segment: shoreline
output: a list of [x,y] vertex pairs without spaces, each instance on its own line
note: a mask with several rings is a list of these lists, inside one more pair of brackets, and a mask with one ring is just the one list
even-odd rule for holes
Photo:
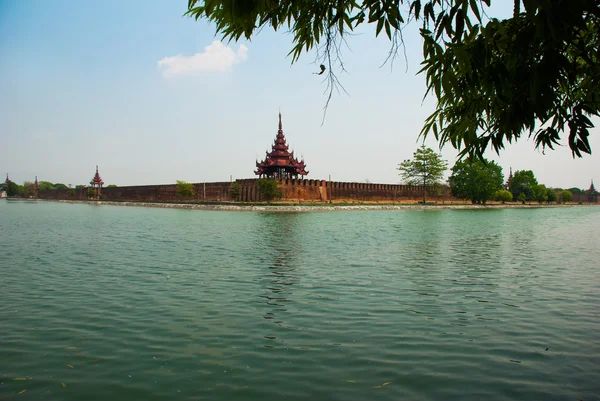
[[482,210],[505,209],[544,208],[557,208],[579,206],[594,206],[592,205],[579,205],[569,204],[565,205],[553,204],[549,205],[509,204],[478,205],[468,204],[437,204],[433,205],[411,204],[328,204],[292,205],[278,204],[266,205],[221,204],[181,203],[143,202],[133,201],[96,201],[45,199],[10,199],[28,202],[50,202],[76,204],[141,207],[194,210],[233,211],[266,212],[300,212],[323,211],[344,211],[393,210]]

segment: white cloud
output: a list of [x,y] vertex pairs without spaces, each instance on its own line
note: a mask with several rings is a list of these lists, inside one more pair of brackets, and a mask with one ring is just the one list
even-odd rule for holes
[[246,61],[248,50],[242,43],[236,53],[231,47],[223,45],[220,41],[214,40],[211,45],[205,47],[203,52],[188,56],[178,55],[164,58],[158,62],[158,66],[163,72],[163,76],[168,78],[183,75],[193,75],[205,72],[224,72],[230,70],[234,64]]

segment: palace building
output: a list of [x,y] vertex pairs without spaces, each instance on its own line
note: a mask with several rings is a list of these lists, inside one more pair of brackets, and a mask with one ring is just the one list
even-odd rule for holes
[[289,152],[289,148],[286,142],[286,139],[283,133],[282,124],[281,113],[279,113],[279,128],[271,152],[266,151],[266,156],[264,160],[256,163],[257,170],[253,173],[261,178],[288,179],[307,176],[308,172],[305,165],[304,160],[299,160],[294,157],[294,152]]

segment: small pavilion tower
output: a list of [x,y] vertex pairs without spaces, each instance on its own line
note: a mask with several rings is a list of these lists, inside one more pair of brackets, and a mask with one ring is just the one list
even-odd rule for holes
[[281,113],[279,113],[279,129],[275,140],[271,152],[266,152],[266,156],[264,160],[260,162],[256,162],[257,169],[254,173],[260,177],[282,179],[297,178],[299,174],[302,177],[308,174],[306,170],[304,160],[299,160],[294,157],[294,151],[290,152],[283,132],[282,125]]
[[0,186],[0,191],[8,191],[8,189],[10,181],[8,174],[7,174],[5,182],[1,183]]
[[98,199],[101,195],[101,189],[104,183],[99,174],[98,170],[98,166],[96,166],[96,172],[90,184],[94,194],[94,199]]
[[39,192],[39,185],[38,178],[39,177],[35,176],[34,189],[34,197],[37,198],[38,198]]
[[510,167],[510,171],[509,176],[504,186],[506,190],[510,191],[511,189],[511,184],[513,177],[512,167]]
[[592,179],[590,187],[587,192],[588,194],[588,202],[591,203],[598,203],[598,193],[595,188],[593,181]]

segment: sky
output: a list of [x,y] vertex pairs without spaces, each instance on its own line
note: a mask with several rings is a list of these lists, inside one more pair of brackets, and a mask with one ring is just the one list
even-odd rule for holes
[[[403,55],[392,65],[383,65],[391,45],[385,37],[375,38],[373,26],[366,26],[349,39],[343,57],[347,72],[338,74],[347,93],[334,94],[323,122],[326,84],[318,72],[314,51],[304,54],[294,65],[287,55],[292,46],[291,34],[264,29],[250,41],[222,43],[211,24],[184,17],[188,0],[106,0],[98,3],[69,0],[0,0],[0,172],[18,183],[37,179],[74,185],[88,184],[98,166],[105,185],[138,185],[175,183],[176,179],[191,182],[211,182],[254,177],[256,159],[262,159],[277,135],[278,113],[282,113],[284,134],[296,155],[304,157],[309,175],[305,178],[378,183],[401,183],[396,167],[420,146],[418,135],[426,117],[434,110],[434,98],[424,98],[425,78],[417,73],[423,55],[417,29],[405,29],[407,65]],[[539,182],[551,187],[588,189],[592,179],[600,183],[600,162],[596,153],[575,160],[567,146],[543,154],[525,137],[497,155],[490,151],[485,156],[500,163],[504,171],[533,170]],[[451,167],[455,163],[457,151],[448,144],[440,151]],[[593,151],[600,152],[600,128],[595,127],[589,140]],[[495,2],[500,5],[489,14],[501,16],[511,12],[507,2]],[[438,152],[439,146],[431,137],[424,143]]]

